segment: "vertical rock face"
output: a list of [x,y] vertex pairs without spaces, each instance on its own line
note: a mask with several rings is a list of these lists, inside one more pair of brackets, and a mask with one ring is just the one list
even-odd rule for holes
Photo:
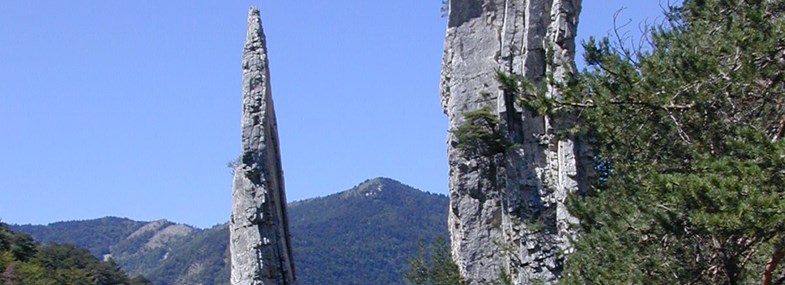
[[231,279],[233,285],[251,285],[296,284],[290,242],[283,174],[281,167],[277,127],[270,87],[270,78],[266,48],[266,40],[262,29],[260,15],[258,9],[252,7],[249,12],[247,38],[243,53],[243,72],[242,151],[240,161],[234,170],[233,191],[233,205],[230,223]]
[[465,123],[464,114],[485,107],[498,115],[500,135],[512,146],[500,153],[483,157],[471,157],[462,153],[454,133],[448,135],[448,150],[450,173],[451,208],[449,217],[453,254],[463,274],[474,284],[489,284],[498,279],[502,272],[510,276],[514,284],[556,283],[561,274],[565,254],[571,250],[569,240],[573,235],[570,225],[577,222],[565,209],[566,196],[571,192],[584,190],[593,171],[590,162],[591,153],[577,137],[557,138],[555,131],[569,127],[569,116],[548,117],[538,116],[516,105],[517,98],[500,90],[496,77],[496,71],[520,75],[535,85],[545,83],[548,97],[561,97],[560,87],[575,70],[574,62],[575,38],[581,0],[450,0],[448,25],[442,71],[441,87],[442,105],[448,117],[450,131]]

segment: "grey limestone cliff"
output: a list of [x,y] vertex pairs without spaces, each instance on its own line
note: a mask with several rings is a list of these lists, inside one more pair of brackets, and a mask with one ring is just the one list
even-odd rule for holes
[[253,8],[249,10],[247,40],[243,51],[242,110],[241,126],[242,130],[242,153],[238,164],[234,170],[232,215],[230,221],[231,285],[251,285],[296,284],[288,224],[283,174],[281,166],[277,127],[270,86],[270,76],[266,48],[266,42],[258,9]]
[[593,171],[589,159],[592,153],[578,137],[556,137],[556,131],[570,126],[570,116],[539,116],[519,106],[514,95],[503,91],[496,79],[496,71],[519,75],[535,85],[545,84],[547,96],[558,98],[561,94],[560,86],[575,72],[574,59],[576,32],[581,0],[451,0],[442,69],[441,100],[452,131],[466,123],[464,114],[483,108],[491,110],[499,119],[499,133],[511,146],[493,155],[478,157],[467,156],[461,149],[453,131],[448,136],[448,151],[451,202],[449,220],[453,253],[462,274],[474,284],[490,284],[497,281],[502,272],[511,276],[514,284],[556,283],[561,275],[565,254],[571,250],[569,241],[574,235],[570,225],[577,222],[566,210],[565,204],[568,193],[584,190]]

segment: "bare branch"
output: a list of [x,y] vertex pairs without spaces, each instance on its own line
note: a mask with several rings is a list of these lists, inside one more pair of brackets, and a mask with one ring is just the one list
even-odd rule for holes
[[627,47],[627,42],[628,40],[634,49],[634,44],[632,39],[628,32],[624,32],[620,34],[620,30],[624,29],[631,24],[632,20],[628,18],[627,22],[621,25],[618,24],[618,19],[622,12],[627,7],[622,7],[614,13],[613,20],[613,30],[616,41],[617,41],[619,50],[624,53],[625,57],[629,60],[635,65],[639,65],[637,61],[633,56],[633,53]]
[[772,140],[772,142],[776,142],[776,141],[780,140],[785,132],[785,116],[784,114],[782,118],[780,121],[779,126]]
[[685,142],[689,144],[691,143],[691,139],[683,129],[681,125],[675,117],[671,114],[669,114],[669,116],[672,120],[676,127],[677,128],[679,137]]
[[[686,104],[676,104],[672,103],[665,105],[658,105],[651,103],[630,100],[628,101],[612,99],[608,102],[615,105],[635,105],[647,107],[651,109],[659,109],[667,111],[679,111],[686,110],[690,109],[694,107],[694,103]],[[556,104],[564,106],[576,107],[583,108],[594,108],[598,106],[594,102],[590,100],[585,102],[566,102],[556,100]]]
[[781,240],[777,246],[768,263],[763,274],[763,285],[772,285],[772,275],[777,266],[785,254],[785,240]]

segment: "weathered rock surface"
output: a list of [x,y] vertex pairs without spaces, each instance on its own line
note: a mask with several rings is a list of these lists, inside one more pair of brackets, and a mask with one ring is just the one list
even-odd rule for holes
[[574,72],[575,37],[581,0],[450,0],[448,25],[442,69],[441,94],[443,108],[448,117],[450,131],[465,123],[464,114],[483,108],[491,109],[499,118],[499,130],[506,141],[514,145],[501,153],[485,157],[471,157],[461,152],[454,133],[448,134],[448,156],[450,171],[450,190],[451,206],[449,218],[453,253],[463,275],[474,284],[490,284],[498,279],[501,272],[511,275],[514,284],[556,283],[561,274],[565,254],[571,250],[569,240],[573,235],[570,225],[577,222],[565,209],[567,193],[584,190],[587,185],[584,181],[593,173],[591,165],[580,163],[592,155],[578,138],[557,139],[554,131],[568,127],[570,120],[568,116],[551,117],[537,116],[517,105],[517,99],[501,90],[496,78],[496,70],[523,76],[536,86],[545,81],[548,96],[561,97],[560,85]]
[[139,238],[144,238],[144,236],[152,234],[144,244],[143,248],[147,250],[154,249],[166,246],[170,243],[178,239],[192,234],[195,230],[189,226],[181,224],[174,224],[164,219],[151,222],[141,227],[126,238],[128,240]]
[[242,153],[238,164],[234,170],[232,214],[230,224],[231,285],[249,285],[296,284],[288,224],[283,174],[281,166],[277,126],[270,86],[270,75],[266,50],[266,42],[258,9],[252,7],[249,12],[247,38],[243,53],[243,106],[241,122],[242,130]]

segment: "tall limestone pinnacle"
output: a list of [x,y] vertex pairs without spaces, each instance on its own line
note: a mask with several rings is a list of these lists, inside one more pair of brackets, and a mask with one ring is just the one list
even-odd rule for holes
[[296,284],[288,224],[283,174],[281,163],[276,119],[271,95],[270,76],[266,51],[266,42],[258,9],[252,7],[249,12],[247,38],[243,52],[242,109],[241,127],[242,131],[242,152],[238,165],[234,168],[233,191],[233,203],[230,228],[231,285],[289,285]]
[[593,173],[590,150],[578,137],[556,137],[556,131],[567,128],[571,122],[568,116],[550,117],[536,115],[518,105],[517,99],[501,90],[496,78],[497,71],[521,76],[537,86],[544,81],[547,96],[561,97],[560,87],[574,71],[575,39],[581,0],[450,0],[448,22],[440,88],[443,108],[448,117],[450,131],[466,123],[465,114],[485,107],[499,119],[498,131],[510,146],[497,153],[484,156],[469,156],[463,152],[454,132],[448,134],[448,155],[450,179],[450,206],[449,223],[453,253],[462,275],[475,284],[493,284],[503,272],[512,278],[513,284],[556,284],[562,272],[565,254],[571,250],[570,239],[575,235],[570,226],[578,221],[568,213],[565,205],[567,194],[585,190]]

